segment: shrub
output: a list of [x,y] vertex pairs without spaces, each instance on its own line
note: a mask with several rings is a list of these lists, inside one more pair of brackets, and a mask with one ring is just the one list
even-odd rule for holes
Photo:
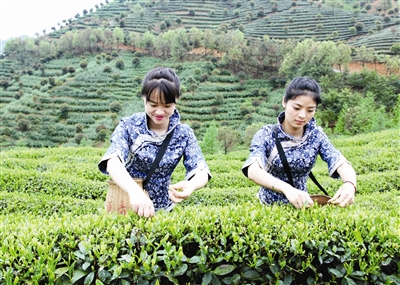
[[84,137],[85,136],[81,133],[76,133],[78,134],[75,134],[74,138],[74,142],[79,145]]
[[107,130],[106,126],[103,124],[98,125],[95,129],[95,130],[97,134],[102,130]]
[[40,85],[44,86],[47,85],[48,81],[47,79],[43,78],[42,78],[40,82]]
[[22,118],[18,120],[17,123],[18,130],[20,130],[22,132],[28,131],[30,128],[30,124],[29,120],[25,119],[26,118]]
[[110,73],[112,70],[113,69],[109,66],[107,65],[103,67],[103,72],[105,72]]
[[62,74],[67,74],[68,72],[68,67],[66,66],[64,66],[61,68]]
[[387,23],[389,23],[391,21],[391,17],[387,15],[385,17],[384,15],[383,21]]
[[116,113],[118,114],[122,109],[122,105],[118,102],[114,102],[110,103],[109,107],[109,111],[112,113]]
[[101,129],[103,130],[100,130],[97,137],[98,141],[104,142],[108,134],[108,131],[105,129]]
[[60,108],[59,113],[59,118],[63,119],[67,119],[68,117],[69,109],[69,105],[67,103],[63,103]]
[[88,64],[87,60],[83,60],[80,62],[80,66],[82,69],[86,69]]
[[81,133],[83,130],[84,126],[81,124],[76,124],[75,127],[75,133]]
[[48,80],[49,80],[49,84],[52,86],[55,86],[56,84],[56,79],[55,81],[54,77],[49,77]]
[[124,68],[124,63],[123,59],[120,59],[116,60],[115,64],[116,68],[120,69],[121,70],[125,69]]
[[112,80],[116,82],[117,80],[118,82],[120,78],[120,74],[118,73],[113,73],[111,76]]
[[68,73],[73,74],[71,73],[75,73],[75,68],[73,66],[69,66],[68,69]]
[[355,27],[357,31],[362,31],[364,27],[364,24],[361,22],[357,22],[354,27]]

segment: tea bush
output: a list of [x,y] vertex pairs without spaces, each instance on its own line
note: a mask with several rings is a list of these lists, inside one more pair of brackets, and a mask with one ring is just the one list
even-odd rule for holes
[[[396,158],[399,152],[398,129],[352,137],[331,137],[332,141],[353,165],[358,173],[358,191],[355,204],[346,208],[327,206],[298,210],[290,205],[262,206],[256,196],[259,187],[242,175],[241,168],[248,155],[248,150],[238,150],[226,155],[217,153],[206,157],[213,176],[208,184],[174,209],[171,213],[159,212],[151,219],[140,218],[129,211],[127,215],[109,214],[103,209],[108,177],[98,172],[97,163],[106,149],[87,147],[69,147],[30,149],[18,148],[1,151],[0,208],[0,284],[394,284],[400,284],[399,266],[400,262],[400,219],[398,213],[400,206],[400,169]],[[313,171],[331,195],[339,188],[342,182],[328,177],[326,164],[319,159]],[[173,182],[184,179],[185,169],[180,163],[172,178]],[[311,182],[307,182],[311,193],[320,191]]]

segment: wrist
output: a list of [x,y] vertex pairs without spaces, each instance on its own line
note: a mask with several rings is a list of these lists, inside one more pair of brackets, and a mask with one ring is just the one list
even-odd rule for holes
[[277,179],[273,182],[271,189],[274,191],[276,191],[275,188],[276,184],[281,180]]
[[344,184],[349,183],[347,184],[351,184],[354,188],[354,195],[357,191],[357,188],[356,183],[355,183],[351,181],[347,180],[348,181],[344,181]]

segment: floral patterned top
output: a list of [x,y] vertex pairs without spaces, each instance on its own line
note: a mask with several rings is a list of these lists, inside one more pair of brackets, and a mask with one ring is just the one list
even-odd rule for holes
[[163,135],[158,135],[147,127],[147,116],[144,112],[138,113],[122,119],[114,131],[111,137],[111,145],[98,164],[99,170],[106,175],[107,160],[113,157],[118,157],[124,165],[131,177],[138,178],[145,178],[155,158],[162,143],[169,132],[175,127],[175,130],[163,157],[158,166],[145,187],[154,205],[156,211],[162,209],[171,209],[174,203],[169,199],[168,188],[171,182],[171,177],[174,170],[183,156],[183,163],[186,169],[186,179],[191,179],[199,170],[207,170],[210,179],[211,175],[194,133],[188,125],[180,123],[180,116],[176,108],[174,113],[170,118],[170,123],[167,133]]
[[[331,143],[321,127],[317,127],[315,119],[313,117],[305,127],[305,131],[301,139],[297,139],[285,133],[281,125],[286,114],[283,111],[278,117],[278,128],[277,135],[280,140],[292,172],[294,187],[303,191],[307,191],[306,183],[308,176],[316,162],[317,156],[320,155],[323,160],[327,163],[330,176],[334,178],[341,178],[336,171],[339,166],[348,161]],[[253,162],[257,161],[262,168],[273,176],[288,183],[289,181],[275,144],[275,140],[273,136],[273,125],[266,125],[259,130],[253,138],[250,148],[250,154],[241,169],[246,177],[248,168]],[[267,204],[278,202],[285,203],[290,203],[283,193],[276,192],[271,189],[261,187],[258,194],[260,200]]]

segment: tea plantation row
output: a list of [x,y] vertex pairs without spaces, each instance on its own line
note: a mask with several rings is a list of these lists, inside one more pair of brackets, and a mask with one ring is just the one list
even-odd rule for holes
[[[398,213],[400,205],[400,169],[397,158],[400,152],[399,129],[394,129],[353,137],[333,137],[332,141],[352,163],[358,174],[358,191],[355,204],[347,208],[329,206],[298,210],[290,206],[262,206],[255,197],[259,187],[244,177],[240,169],[248,154],[246,150],[236,151],[226,155],[218,154],[205,156],[214,177],[204,189],[199,190],[170,213],[160,212],[152,219],[140,218],[133,214],[123,215],[109,214],[104,211],[104,201],[107,188],[107,177],[98,172],[96,164],[106,149],[95,148],[12,149],[1,152],[0,207],[0,284],[322,284],[400,284],[400,219]],[[328,177],[325,163],[319,160],[313,172],[332,196],[342,183]],[[179,164],[172,181],[184,178],[184,168]],[[318,192],[315,186],[309,183],[310,193]]]

